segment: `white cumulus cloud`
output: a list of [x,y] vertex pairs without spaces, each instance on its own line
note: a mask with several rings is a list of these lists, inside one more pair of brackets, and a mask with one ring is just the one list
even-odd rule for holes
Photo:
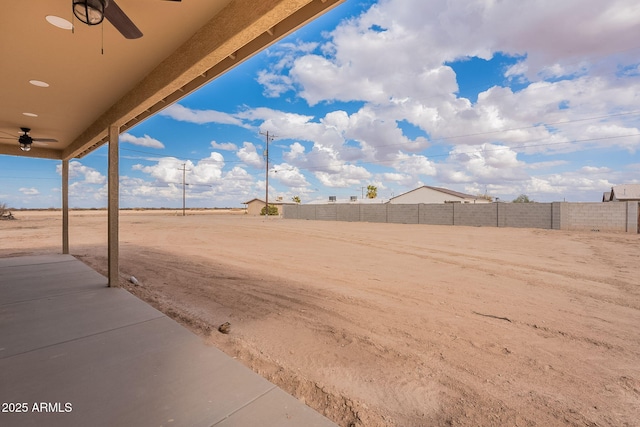
[[37,188],[29,187],[31,188],[23,187],[22,187],[18,189],[23,195],[30,196],[35,196],[40,194],[39,190],[35,189]]
[[238,150],[236,154],[240,160],[250,166],[257,168],[261,168],[264,166],[264,162],[262,154],[258,154],[256,146],[250,142],[244,142],[242,148]]
[[226,151],[236,151],[238,148],[236,144],[230,142],[226,143],[219,143],[215,141],[211,141],[210,145],[211,145],[212,148],[221,150]]
[[214,123],[236,125],[241,126],[242,122],[230,114],[213,110],[200,110],[188,108],[180,104],[176,103],[161,111],[159,114],[163,116],[169,117],[175,120],[180,121],[198,124]]
[[119,140],[122,142],[131,143],[131,144],[145,147],[161,149],[165,148],[164,144],[158,140],[153,138],[146,134],[142,137],[137,137],[129,133],[125,133],[119,136]]

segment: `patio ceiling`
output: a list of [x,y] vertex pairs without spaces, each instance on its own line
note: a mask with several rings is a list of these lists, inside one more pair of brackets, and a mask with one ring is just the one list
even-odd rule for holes
[[[108,126],[118,126],[121,133],[180,99],[344,0],[190,0],[174,1],[152,0],[116,0],[119,6],[144,34],[140,39],[125,39],[107,19],[100,25],[91,27],[72,19],[72,0],[22,0],[3,3],[0,18],[0,59],[0,154],[68,160],[84,156],[108,141]],[[31,128],[30,137],[54,139],[59,142],[34,142],[31,151],[21,151],[18,142],[21,127]],[[50,14],[74,22],[74,31],[57,28],[45,19]],[[29,80],[48,82],[49,87],[34,86]]]

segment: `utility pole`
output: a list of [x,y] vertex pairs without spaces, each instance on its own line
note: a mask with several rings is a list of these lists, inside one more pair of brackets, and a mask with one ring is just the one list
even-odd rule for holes
[[182,168],[178,168],[178,170],[182,170],[183,172],[183,178],[182,182],[183,190],[183,207],[182,209],[183,213],[183,217],[187,215],[185,213],[186,199],[186,171],[190,171],[191,170],[186,170],[186,163],[183,163]]
[[275,138],[275,135],[270,135],[268,131],[265,133],[260,132],[261,135],[265,135],[266,139],[266,147],[265,152],[266,166],[265,179],[266,183],[265,190],[265,215],[268,220],[269,214],[268,196],[269,190],[269,182],[268,178],[269,168],[269,151],[268,153],[269,146],[269,142]]

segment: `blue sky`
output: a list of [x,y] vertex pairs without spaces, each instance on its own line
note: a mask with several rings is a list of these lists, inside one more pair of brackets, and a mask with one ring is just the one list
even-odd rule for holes
[[[524,0],[519,2],[422,0],[350,0],[191,95],[121,135],[121,207],[180,207],[182,203],[182,164],[187,168],[187,207],[240,207],[243,202],[265,194],[265,131],[277,136],[269,145],[269,198],[299,196],[303,203],[361,195],[362,187],[375,185],[382,200],[424,185],[439,186],[475,195],[485,194],[509,201],[524,193],[536,201],[597,201],[613,184],[640,183],[640,7],[636,0],[562,0]],[[60,162],[0,156],[0,201],[14,207],[60,207]],[[71,163],[70,206],[75,207],[106,207],[107,146]]]

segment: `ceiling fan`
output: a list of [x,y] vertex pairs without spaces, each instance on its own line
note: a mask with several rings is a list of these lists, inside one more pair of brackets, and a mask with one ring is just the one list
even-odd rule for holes
[[[142,33],[126,14],[122,10],[114,0],[72,0],[72,6],[74,15],[82,22],[88,25],[96,25],[101,23],[105,17],[126,39],[136,39],[142,37]],[[179,2],[182,0],[164,0],[167,1]]]
[[[18,141],[20,145],[21,150],[26,151],[30,151],[32,142],[59,142],[55,139],[49,138],[32,138],[29,134],[31,129],[29,128],[22,127],[21,130],[24,133],[18,137]],[[8,139],[10,138],[0,136],[0,138],[4,139]],[[10,139],[15,139],[15,136]]]

